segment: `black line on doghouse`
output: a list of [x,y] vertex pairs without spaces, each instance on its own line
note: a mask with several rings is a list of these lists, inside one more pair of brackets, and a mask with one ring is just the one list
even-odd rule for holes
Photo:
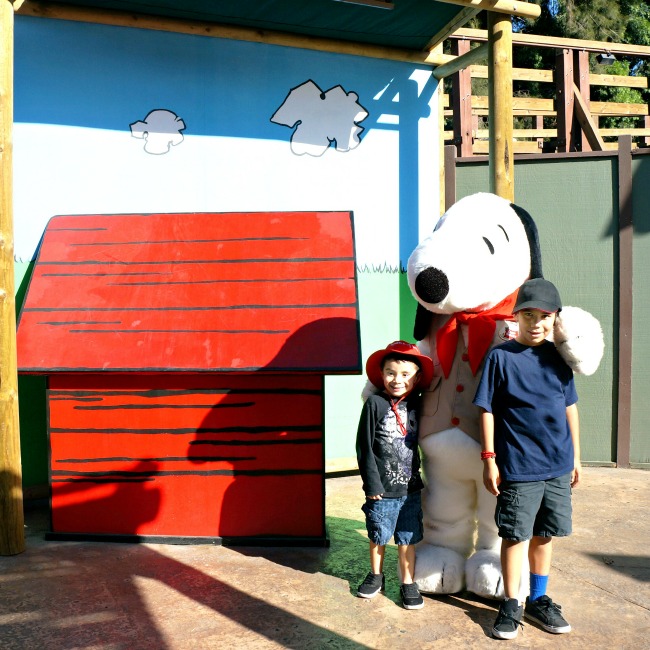
[[303,389],[247,388],[185,388],[181,389],[157,389],[135,390],[81,390],[53,389],[49,391],[50,396],[64,396],[81,397],[97,395],[104,396],[133,396],[149,398],[155,398],[167,396],[202,395],[218,394],[231,395],[279,394],[280,395],[293,394],[320,395],[321,391],[317,389]]
[[313,444],[322,444],[323,440],[322,438],[302,438],[277,440],[229,440],[225,441],[219,440],[193,440],[188,443],[192,446],[204,445],[221,446],[250,446],[273,445]]
[[158,282],[110,282],[104,286],[148,286],[171,285],[193,285],[216,284],[223,284],[236,283],[251,284],[272,283],[276,285],[287,283],[304,283],[326,281],[337,281],[354,280],[353,276],[339,277],[296,278],[266,279],[220,279],[206,280],[184,281],[166,281],[162,280]]
[[146,435],[180,435],[210,433],[247,433],[251,434],[272,433],[280,433],[293,431],[300,432],[315,432],[320,431],[321,424],[313,425],[278,427],[251,427],[197,428],[168,428],[146,429],[112,428],[93,429],[87,428],[76,429],[68,428],[51,428],[49,433],[56,434],[123,434]]
[[256,405],[256,402],[243,402],[239,403],[228,403],[222,404],[220,403],[212,404],[126,404],[102,406],[75,406],[74,410],[137,410],[160,409],[215,409],[238,408],[247,408]]
[[347,308],[356,307],[356,303],[347,303],[313,304],[286,305],[270,304],[269,305],[249,304],[220,306],[164,307],[91,307],[86,306],[72,307],[47,307],[40,308],[35,307],[25,308],[22,311],[31,312],[65,312],[88,311],[98,312],[131,311],[145,312],[152,311],[223,311],[253,309],[265,310],[286,309],[320,309]]
[[257,456],[247,456],[243,457],[233,456],[180,456],[176,457],[150,457],[145,458],[137,457],[115,457],[93,458],[75,458],[55,459],[54,463],[65,463],[78,464],[108,462],[225,462],[248,461],[253,461],[257,460]]
[[103,479],[114,478],[141,478],[171,476],[253,476],[258,477],[267,476],[322,475],[321,469],[252,469],[248,470],[226,469],[217,469],[215,470],[165,470],[139,471],[130,472],[126,471],[89,472],[57,470],[52,470],[52,476],[69,476],[73,481],[75,477],[92,479],[97,478]]
[[155,261],[150,260],[146,261],[93,260],[71,261],[39,261],[39,266],[72,266],[95,265],[104,265],[108,266],[117,265],[126,266],[170,265],[177,266],[185,264],[200,264],[204,265],[217,264],[246,264],[263,263],[274,264],[297,263],[331,262],[340,261],[354,261],[354,257],[346,256],[340,257],[320,257],[298,258],[294,257],[282,258],[243,258],[221,259],[174,259]]
[[85,329],[70,329],[69,334],[82,334],[86,333],[99,334],[112,334],[116,333],[125,334],[154,333],[188,333],[192,334],[197,333],[208,333],[231,334],[237,335],[241,334],[282,335],[290,334],[291,330],[259,330],[255,329],[239,330],[207,329],[117,329],[113,328],[109,330]]
[[228,239],[197,239],[175,240],[134,240],[110,242],[91,242],[69,243],[69,247],[100,246],[118,246],[131,245],[142,246],[170,244],[177,245],[200,243],[234,243],[256,241],[310,241],[309,237],[299,237],[280,236],[276,237],[247,237]]

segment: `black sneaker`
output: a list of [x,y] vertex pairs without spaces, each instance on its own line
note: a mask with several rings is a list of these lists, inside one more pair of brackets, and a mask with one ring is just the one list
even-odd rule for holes
[[401,601],[404,608],[410,610],[420,609],[425,605],[416,583],[411,583],[409,584],[402,584],[400,588]]
[[560,605],[553,603],[550,597],[545,595],[532,602],[527,597],[525,607],[525,617],[535,622],[542,627],[545,631],[555,634],[561,634],[571,632],[571,625],[566,621],[562,615]]
[[369,572],[363,582],[358,586],[357,596],[363,598],[369,599],[374,597],[381,591],[383,592],[385,588],[385,579],[383,573],[376,574]]
[[523,627],[521,620],[524,608],[519,604],[518,600],[513,598],[502,601],[492,631],[493,636],[500,639],[514,639],[517,635],[519,631],[519,627]]

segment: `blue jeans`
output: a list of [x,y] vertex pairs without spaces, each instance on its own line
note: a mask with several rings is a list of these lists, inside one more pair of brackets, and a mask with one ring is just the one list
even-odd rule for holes
[[366,499],[362,509],[366,517],[366,526],[369,540],[380,546],[386,545],[394,535],[396,545],[409,545],[418,543],[423,537],[423,519],[421,503],[421,492],[415,492],[402,497],[386,497],[379,500]]

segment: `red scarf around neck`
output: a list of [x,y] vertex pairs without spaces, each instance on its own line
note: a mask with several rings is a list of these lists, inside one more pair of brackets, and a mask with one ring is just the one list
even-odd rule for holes
[[459,333],[459,324],[463,323],[468,326],[468,344],[467,348],[471,371],[475,375],[493,340],[497,320],[511,319],[517,295],[517,290],[502,301],[490,309],[478,312],[457,312],[451,315],[449,319],[438,331],[436,337],[437,353],[445,378],[448,378],[456,351]]

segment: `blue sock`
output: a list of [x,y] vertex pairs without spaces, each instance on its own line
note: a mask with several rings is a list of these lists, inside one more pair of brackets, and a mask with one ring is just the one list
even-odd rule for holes
[[548,581],[548,575],[538,575],[531,572],[530,575],[530,593],[529,600],[532,602],[545,595],[547,587]]

